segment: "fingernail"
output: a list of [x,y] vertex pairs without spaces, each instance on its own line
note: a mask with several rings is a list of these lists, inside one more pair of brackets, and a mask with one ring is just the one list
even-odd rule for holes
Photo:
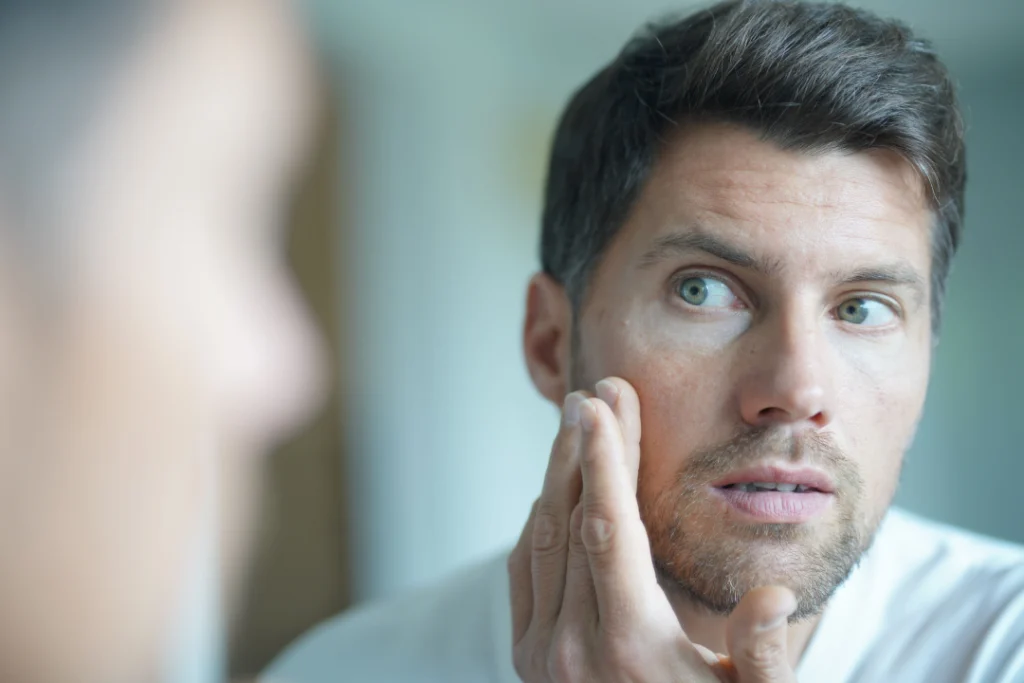
[[588,399],[584,399],[579,402],[578,406],[579,420],[582,426],[585,431],[591,431],[596,427],[597,419],[597,413],[593,402]]
[[595,387],[597,395],[600,398],[611,407],[614,408],[619,398],[620,394],[618,387],[614,383],[606,379],[598,382]]
[[581,396],[576,392],[568,394],[563,405],[563,423],[567,426],[574,426],[580,422],[580,408]]

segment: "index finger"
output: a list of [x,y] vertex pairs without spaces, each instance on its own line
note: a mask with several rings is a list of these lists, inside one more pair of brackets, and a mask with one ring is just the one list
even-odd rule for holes
[[591,399],[581,404],[581,423],[583,430],[580,456],[583,484],[581,503],[583,507],[583,539],[586,546],[598,603],[599,617],[605,630],[627,629],[636,624],[643,611],[653,607],[653,598],[660,592],[650,555],[649,541],[640,516],[634,488],[625,458],[626,447],[618,420],[605,402],[599,399]]
[[578,445],[581,431],[578,424],[578,406],[585,398],[582,392],[573,392],[566,397],[563,409],[563,418],[553,446],[540,497],[537,504],[531,541],[532,590],[533,594],[532,620],[541,628],[552,628],[563,605],[568,556],[570,516],[579,499],[582,484],[578,461]]
[[639,397],[633,386],[626,380],[619,377],[608,377],[598,382],[595,388],[597,396],[609,406],[618,421],[624,444],[624,461],[631,478],[632,487],[636,492],[640,457],[641,422]]

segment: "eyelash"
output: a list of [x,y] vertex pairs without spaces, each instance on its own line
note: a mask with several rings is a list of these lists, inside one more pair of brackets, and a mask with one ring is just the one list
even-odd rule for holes
[[[704,277],[721,281],[726,284],[745,309],[751,307],[749,294],[731,277],[723,273],[712,270],[686,270],[677,271],[669,280],[670,294],[679,299],[678,291],[681,284],[688,279]],[[903,308],[894,300],[880,295],[861,292],[850,292],[844,294],[838,305],[831,307],[830,311],[833,318],[842,322],[838,315],[839,306],[843,303],[852,299],[862,299],[866,301],[874,301],[890,309],[898,320],[902,321],[906,318]],[[886,331],[889,327],[877,328],[862,327],[860,332],[868,334]],[[689,308],[697,310],[694,306]]]
[[[687,270],[680,270],[672,276],[669,281],[670,294],[679,299],[678,291],[682,283],[689,279],[696,278],[706,278],[720,281],[726,285],[744,308],[750,308],[750,298],[744,288],[731,277],[721,272],[710,270]],[[695,306],[690,308],[696,310]]]
[[[897,301],[881,295],[857,292],[851,292],[843,295],[840,305],[844,302],[854,299],[858,299],[875,302],[887,307],[893,314],[897,320],[901,322],[905,320],[905,314],[903,309]],[[862,333],[884,332],[889,329],[889,326],[876,328],[864,327],[860,327]],[[842,322],[838,315],[839,306],[834,306],[831,310],[834,318]]]

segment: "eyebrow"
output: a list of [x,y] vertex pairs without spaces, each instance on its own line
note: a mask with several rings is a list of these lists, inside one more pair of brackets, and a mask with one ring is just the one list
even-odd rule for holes
[[[639,264],[640,269],[648,269],[669,258],[695,252],[705,253],[741,268],[752,270],[766,276],[776,275],[783,269],[780,261],[756,256],[717,237],[708,234],[699,229],[689,232],[678,232],[658,238],[651,247],[640,257]],[[862,283],[884,283],[911,289],[918,305],[924,301],[927,289],[924,280],[915,268],[905,261],[896,261],[883,265],[859,269],[852,272],[832,271],[831,278],[839,287]]]
[[648,269],[669,258],[694,252],[703,252],[739,267],[755,271],[767,276],[778,273],[781,267],[778,261],[755,257],[742,249],[713,236],[697,230],[692,232],[682,232],[670,234],[657,239],[649,250],[640,258],[639,265],[640,269]]
[[912,266],[905,262],[898,261],[882,266],[862,269],[849,273],[833,273],[833,279],[841,286],[863,283],[883,283],[910,288],[915,296],[915,302],[919,305],[925,301],[926,289],[924,280]]

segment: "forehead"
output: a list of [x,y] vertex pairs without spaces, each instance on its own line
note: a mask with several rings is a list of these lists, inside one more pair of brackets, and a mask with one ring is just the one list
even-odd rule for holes
[[925,198],[923,183],[913,168],[896,153],[881,150],[853,153],[840,151],[812,152],[783,149],[743,128],[724,124],[703,124],[688,127],[667,143],[621,235],[629,252],[647,249],[650,243],[669,233],[699,230],[725,236],[738,246],[749,248],[784,264],[797,258],[804,267],[831,256],[878,255],[894,252],[927,269],[932,213]]

